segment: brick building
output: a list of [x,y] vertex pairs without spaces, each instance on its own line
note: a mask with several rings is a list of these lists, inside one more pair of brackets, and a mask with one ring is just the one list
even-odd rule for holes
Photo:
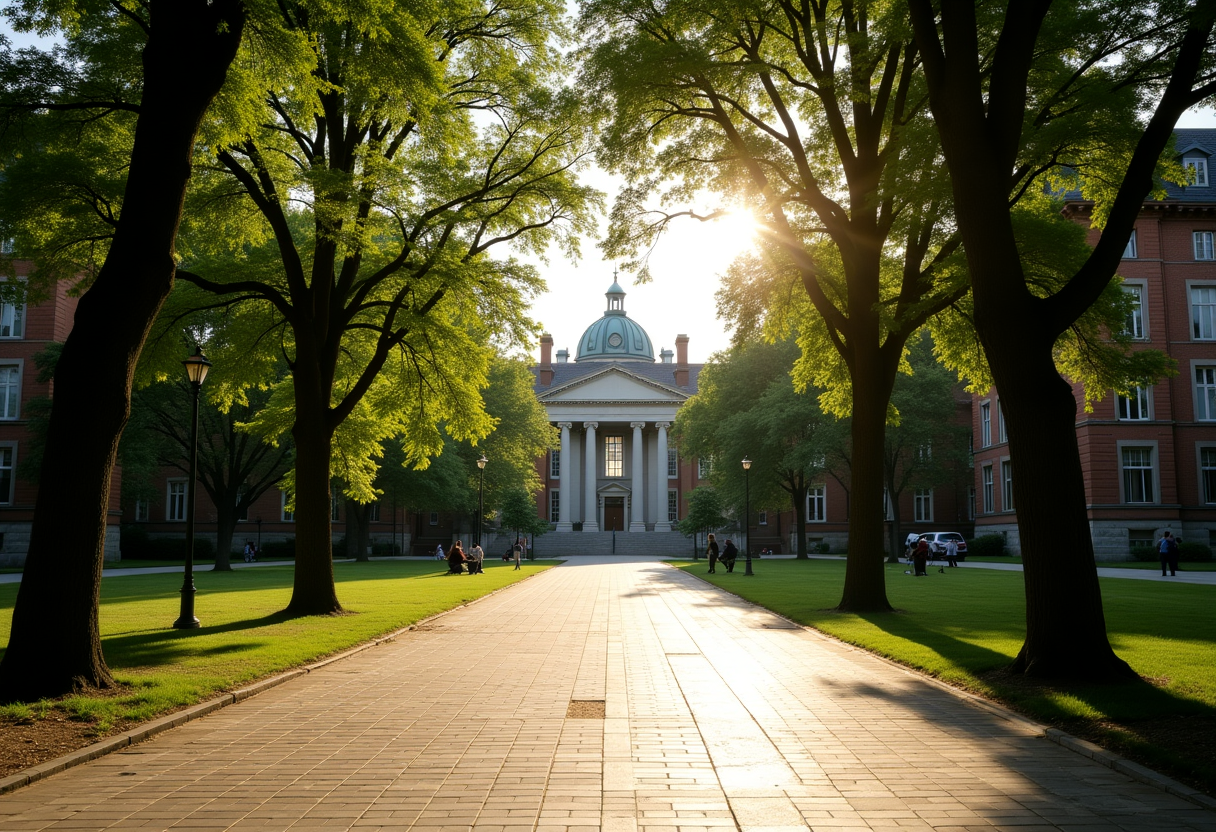
[[[1126,321],[1126,332],[1136,340],[1136,349],[1158,349],[1177,361],[1178,374],[1124,398],[1111,392],[1089,414],[1083,411],[1083,388],[1073,385],[1078,403],[1077,436],[1086,484],[1087,506],[1096,557],[1100,560],[1128,559],[1133,548],[1148,547],[1168,528],[1181,538],[1211,544],[1216,536],[1216,189],[1211,180],[1211,157],[1216,151],[1216,129],[1179,129],[1176,147],[1194,182],[1184,187],[1168,185],[1166,199],[1145,202],[1118,271],[1136,306]],[[976,533],[1003,533],[1011,550],[1019,551],[1016,508],[1012,498],[1012,475],[997,389],[974,399]],[[1071,193],[1064,207],[1065,216],[1088,226],[1093,205]],[[1091,229],[1091,243],[1100,232]]]

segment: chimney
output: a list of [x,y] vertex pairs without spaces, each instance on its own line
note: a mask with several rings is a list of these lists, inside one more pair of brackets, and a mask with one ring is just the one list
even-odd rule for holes
[[557,359],[557,363],[564,364],[568,363],[568,358],[569,354],[568,349],[563,348],[556,353]]
[[671,364],[674,354],[672,351],[666,348],[662,348],[660,353],[661,363],[666,364]]
[[539,378],[542,386],[549,386],[552,382],[553,377],[552,360],[552,354],[553,340],[551,335],[543,332],[540,338],[541,354],[539,370]]
[[677,387],[687,388],[689,384],[688,355],[688,347],[689,337],[685,334],[679,334],[676,338],[676,359],[675,382]]

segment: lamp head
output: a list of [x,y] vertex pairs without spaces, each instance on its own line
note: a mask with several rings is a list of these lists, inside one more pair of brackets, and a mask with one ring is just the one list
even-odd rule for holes
[[751,470],[750,469],[752,462],[750,459],[745,457],[742,461],[742,464],[745,471]]
[[481,457],[476,461],[478,468],[484,470],[488,460],[483,453]]
[[202,353],[201,347],[197,346],[194,354],[182,362],[186,370],[189,381],[193,384],[197,385],[201,385],[205,379],[208,370],[212,365]]

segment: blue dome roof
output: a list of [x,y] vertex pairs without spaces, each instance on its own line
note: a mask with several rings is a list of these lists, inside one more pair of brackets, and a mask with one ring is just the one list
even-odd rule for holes
[[627,317],[623,305],[625,293],[615,280],[606,294],[608,305],[603,317],[592,324],[585,330],[578,343],[575,361],[644,361],[653,363],[655,359],[652,344],[648,335],[642,327]]

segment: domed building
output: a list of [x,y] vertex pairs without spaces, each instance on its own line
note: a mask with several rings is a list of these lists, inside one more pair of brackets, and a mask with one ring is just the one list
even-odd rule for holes
[[667,434],[682,404],[696,392],[696,380],[702,365],[688,363],[688,336],[676,335],[675,350],[661,349],[656,360],[654,346],[644,327],[628,317],[624,304],[626,294],[615,280],[605,294],[607,304],[603,314],[583,331],[572,362],[566,348],[553,353],[553,338],[542,334],[540,362],[535,368],[537,396],[561,434],[560,450],[553,451],[542,465],[546,499],[541,501],[541,511],[556,527],[557,536],[576,533],[575,537],[546,541],[546,551],[573,549],[585,553],[607,552],[614,541],[616,553],[627,553],[636,545],[651,553],[678,546],[681,553],[690,544],[671,527],[686,511],[686,494],[697,485],[696,467],[681,462]]

